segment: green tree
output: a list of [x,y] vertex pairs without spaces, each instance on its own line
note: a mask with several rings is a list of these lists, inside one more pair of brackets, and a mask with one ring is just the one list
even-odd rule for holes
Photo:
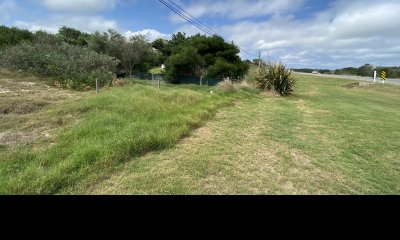
[[62,42],[65,42],[72,45],[81,46],[87,46],[89,41],[90,35],[86,33],[84,33],[76,29],[64,26],[60,28],[58,32],[57,37],[59,37]]
[[132,76],[132,72],[135,66],[146,59],[149,55],[151,51],[151,46],[147,41],[144,36],[140,35],[136,36],[132,36],[129,40],[122,44],[121,49],[121,63],[124,68],[129,74],[131,76]]
[[152,47],[158,51],[161,56],[160,55],[159,62],[160,60],[159,65],[162,63],[165,63],[167,58],[171,56],[172,50],[172,45],[170,41],[163,39],[159,38],[161,39],[157,39],[152,43]]
[[370,64],[366,64],[358,68],[358,74],[356,75],[361,76],[373,76],[374,67]]
[[240,51],[238,47],[233,44],[225,42],[224,39],[218,36],[214,36],[208,37],[200,34],[186,38],[184,34],[177,33],[179,34],[173,36],[172,41],[172,53],[167,62],[167,80],[173,81],[173,78],[177,78],[182,75],[197,75],[200,79],[200,85],[204,77],[235,77],[244,75],[247,71],[249,67],[248,63],[243,62],[238,55]]
[[124,36],[113,29],[109,29],[108,31],[103,33],[95,32],[91,37],[89,41],[89,47],[99,53],[104,53],[109,55],[119,60],[120,60],[119,69],[124,71],[131,76],[135,67],[138,67],[142,69],[150,68],[153,63],[157,61],[157,56],[152,50],[151,44],[142,35],[134,36],[128,39]]
[[0,48],[4,48],[5,46],[9,46],[16,45],[24,41],[30,41],[33,39],[33,35],[30,31],[26,30],[19,29],[15,27],[10,28],[3,25],[4,26],[0,26]]
[[197,71],[195,70],[204,69],[204,63],[201,57],[198,53],[198,50],[192,46],[186,46],[181,48],[179,52],[177,52],[170,57],[167,61],[166,66],[167,64],[166,73],[167,81],[172,82],[176,82],[179,77],[183,75],[188,75],[193,74]]
[[40,31],[35,32],[33,38],[32,42],[43,45],[54,45],[60,43],[61,43],[60,39],[54,35],[45,31],[40,30]]
[[88,43],[88,47],[98,53],[106,54],[107,52],[107,47],[109,39],[109,34],[105,32],[103,33],[96,31],[90,37]]
[[186,34],[184,33],[178,32],[177,34],[173,34],[172,37],[171,41],[170,42],[173,47],[178,46],[185,43],[187,38],[186,39]]

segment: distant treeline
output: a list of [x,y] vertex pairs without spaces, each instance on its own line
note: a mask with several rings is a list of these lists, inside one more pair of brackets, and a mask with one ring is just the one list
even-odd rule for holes
[[312,72],[317,71],[318,73],[325,74],[333,74],[334,71],[327,69],[312,69],[306,68],[303,68],[299,69],[293,69],[293,71],[305,73],[314,73]]
[[347,75],[364,76],[373,77],[373,72],[377,70],[378,74],[383,71],[385,71],[388,78],[400,78],[400,65],[399,67],[393,66],[395,67],[376,66],[376,67],[370,64],[366,64],[358,68],[350,67],[339,69],[334,70],[324,69],[308,69],[310,68],[292,69],[297,72],[310,73],[317,71],[318,73],[325,74]]
[[343,75],[351,75],[364,76],[368,76],[373,77],[373,72],[377,70],[378,74],[382,72],[383,71],[385,71],[388,78],[400,78],[400,67],[393,66],[395,67],[376,66],[376,67],[370,64],[366,64],[358,68],[351,67],[340,69],[335,70],[334,74]]

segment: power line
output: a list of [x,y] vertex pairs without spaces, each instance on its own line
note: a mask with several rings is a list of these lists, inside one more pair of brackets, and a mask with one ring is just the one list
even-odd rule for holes
[[198,19],[186,11],[180,6],[173,1],[171,0],[168,1],[170,2],[177,7],[182,11],[193,19],[197,22],[202,25],[207,29],[212,32],[216,35],[219,36],[219,34],[215,31],[209,27],[204,23],[202,22]]
[[[180,6],[173,1],[171,0],[168,1],[170,2],[186,14],[197,22],[202,25],[210,31],[214,33],[216,35],[221,37],[222,38],[218,33],[211,28],[209,27],[204,23],[189,13]],[[258,55],[249,52],[239,46],[238,46],[240,50],[241,50],[246,53],[250,55],[258,57],[256,56]]]
[[[222,38],[224,38],[221,36],[215,31],[199,20],[185,10],[177,4],[171,0],[168,1],[172,3],[170,4],[169,4],[165,1],[163,0],[159,0],[159,2],[160,2],[172,11],[177,14],[184,19],[202,31],[211,36],[214,35],[218,36]],[[244,52],[248,54],[253,56],[258,57],[256,54],[252,53],[249,52],[239,46],[238,47],[239,49]],[[175,5],[177,8],[171,5],[171,4]]]
[[258,57],[256,54],[249,52],[244,49],[240,47],[239,48],[240,50],[248,54],[253,56]]
[[190,23],[207,34],[211,36],[213,35],[213,33],[206,29],[201,26],[192,20],[188,18],[188,17],[184,15],[178,10],[171,5],[167,3],[163,0],[159,0],[159,1],[171,10]]

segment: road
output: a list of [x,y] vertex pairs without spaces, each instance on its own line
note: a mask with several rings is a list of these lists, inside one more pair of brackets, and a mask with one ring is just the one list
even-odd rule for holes
[[[371,77],[365,77],[349,75],[342,75],[324,74],[316,74],[304,73],[296,72],[296,74],[308,75],[315,76],[328,77],[346,79],[350,79],[360,81],[364,81],[373,82],[373,78]],[[400,85],[400,79],[393,79],[389,78],[385,80],[385,84],[387,84]],[[376,83],[381,84],[382,84],[381,78],[377,77]]]

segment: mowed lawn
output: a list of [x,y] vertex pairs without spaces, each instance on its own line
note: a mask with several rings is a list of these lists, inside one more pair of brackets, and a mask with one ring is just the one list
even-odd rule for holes
[[298,80],[297,96],[286,98],[271,96],[267,94],[254,98],[236,101],[234,106],[222,108],[213,119],[171,148],[149,153],[144,156],[133,158],[117,171],[87,189],[70,189],[66,193],[105,194],[400,194],[400,88],[392,85],[373,85],[366,87],[349,88],[344,86],[354,81],[308,76],[295,76]]

